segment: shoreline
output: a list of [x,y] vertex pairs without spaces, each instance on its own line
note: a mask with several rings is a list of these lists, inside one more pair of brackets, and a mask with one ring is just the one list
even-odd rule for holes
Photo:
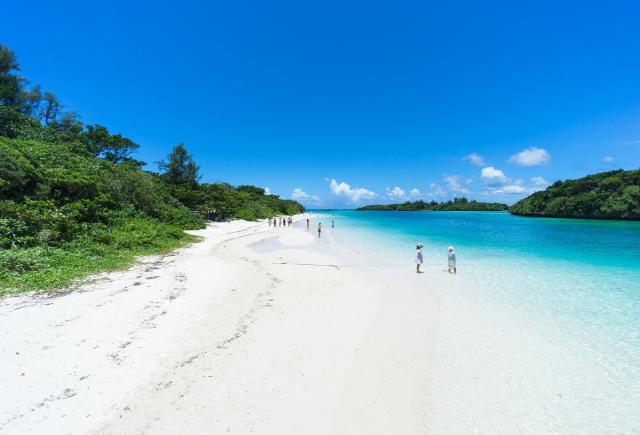
[[[394,233],[369,235],[366,228],[355,232],[352,222],[338,220],[335,230],[325,224],[320,240],[313,224],[332,220],[331,215],[314,215],[310,230],[305,230],[305,215],[296,217],[294,227],[268,228],[267,223],[235,222],[214,225],[196,233],[204,240],[167,256],[148,257],[128,271],[114,273],[60,297],[22,296],[0,301],[0,327],[2,338],[3,391],[10,392],[0,399],[0,433],[53,433],[136,434],[233,432],[290,433],[455,433],[590,432],[589,428],[615,429],[621,420],[634,428],[634,391],[613,368],[616,362],[603,360],[586,336],[597,334],[598,318],[566,317],[563,306],[580,304],[585,289],[577,288],[574,270],[555,264],[554,270],[510,263],[519,276],[463,263],[457,276],[446,273],[446,267],[429,264],[424,274],[417,275],[410,257],[399,250],[410,240]],[[593,412],[589,403],[603,396],[602,412]],[[398,245],[394,251],[379,244],[381,236]],[[546,294],[568,303],[544,305]],[[620,364],[633,364],[633,353]]]
[[[21,295],[0,302],[5,391],[12,393],[1,399],[0,431],[19,433],[45,431],[49,433],[144,433],[234,431],[342,433],[366,428],[370,431],[393,430],[406,433],[426,428],[423,416],[403,404],[417,390],[424,399],[425,389],[415,387],[415,371],[397,372],[396,367],[407,351],[425,353],[415,361],[429,360],[431,351],[427,345],[409,349],[395,338],[403,304],[388,295],[388,283],[372,279],[366,270],[346,267],[326,228],[319,245],[314,229],[304,230],[303,216],[290,228],[268,228],[266,222],[217,224],[191,234],[203,236],[203,240],[166,256],[147,257],[130,270],[107,274],[63,296]],[[254,244],[276,237],[280,245],[258,253]],[[413,329],[402,327],[421,341],[425,332],[421,320]],[[384,418],[389,405],[402,416],[402,421]],[[387,351],[395,347],[395,356],[390,358]]]

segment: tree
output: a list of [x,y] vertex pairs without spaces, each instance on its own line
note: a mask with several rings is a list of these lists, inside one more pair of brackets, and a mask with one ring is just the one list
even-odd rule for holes
[[44,106],[39,113],[39,117],[45,125],[49,125],[58,119],[58,116],[61,106],[56,96],[50,92],[45,92],[43,99],[44,101]]
[[179,185],[197,186],[199,175],[199,167],[195,162],[182,143],[176,145],[168,156],[166,161],[159,162],[159,168],[164,171],[161,175],[164,180],[170,184]]
[[83,129],[83,125],[77,113],[73,112],[65,112],[60,119],[53,122],[49,125],[54,129],[56,138],[65,142],[73,142],[79,140]]
[[85,146],[88,152],[94,156],[103,158],[117,164],[123,162],[132,160],[131,155],[134,151],[138,149],[139,145],[131,140],[119,134],[110,134],[107,128],[96,124],[97,125],[87,125],[85,130],[80,136],[80,140]]

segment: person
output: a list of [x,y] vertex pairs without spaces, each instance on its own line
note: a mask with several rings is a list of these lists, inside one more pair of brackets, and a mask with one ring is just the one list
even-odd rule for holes
[[290,216],[288,219],[288,226],[291,226],[292,224],[292,219]]
[[322,229],[321,225],[322,225],[320,221],[318,224],[317,232],[318,230],[318,236],[320,239],[321,235],[321,231]]
[[306,222],[307,231],[308,229],[309,231],[310,221],[307,217]]
[[420,269],[421,266],[423,262],[423,252],[422,248],[425,246],[421,243],[416,244],[416,257],[415,261],[416,265],[416,272],[419,273],[423,273]]
[[333,219],[332,222],[332,228],[335,228],[335,223]]
[[454,274],[456,274],[457,273],[456,268],[456,255],[453,247],[449,245],[448,250],[448,271],[450,274],[452,269]]

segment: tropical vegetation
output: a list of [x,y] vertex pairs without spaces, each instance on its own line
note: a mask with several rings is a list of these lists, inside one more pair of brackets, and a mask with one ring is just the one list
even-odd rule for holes
[[509,209],[512,214],[528,216],[603,219],[640,220],[640,170],[618,170],[599,173],[574,180],[558,181],[543,191],[537,192],[518,202]]
[[199,183],[199,167],[182,143],[178,144],[161,164],[159,173],[144,170],[145,163],[133,158],[139,144],[98,124],[85,124],[76,113],[66,111],[53,93],[45,92],[22,77],[14,53],[0,44],[0,295],[27,290],[57,288],[94,272],[121,268],[131,264],[138,255],[166,252],[196,239],[182,230],[204,228],[205,220],[237,218],[252,220],[285,214],[294,214],[305,210],[299,203],[265,193],[264,189],[253,186],[234,186],[224,183]]
[[407,201],[403,203],[393,204],[370,205],[362,207],[356,209],[356,211],[504,211],[509,208],[506,204],[479,202],[462,197],[439,203],[435,201],[427,202],[419,200],[413,202]]

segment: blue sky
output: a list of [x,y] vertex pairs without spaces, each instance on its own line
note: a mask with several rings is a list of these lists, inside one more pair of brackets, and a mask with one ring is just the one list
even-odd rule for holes
[[636,2],[458,2],[447,5],[442,2],[252,2],[239,0],[219,2],[7,2],[2,9],[6,17],[0,30],[0,41],[17,52],[24,76],[57,94],[69,110],[77,111],[86,122],[104,124],[142,144],[137,157],[155,166],[177,142],[184,142],[202,168],[202,181],[260,185],[284,197],[296,197],[310,207],[344,207],[414,198],[443,200],[458,196],[511,203],[550,182],[615,168],[640,167],[640,5]]

